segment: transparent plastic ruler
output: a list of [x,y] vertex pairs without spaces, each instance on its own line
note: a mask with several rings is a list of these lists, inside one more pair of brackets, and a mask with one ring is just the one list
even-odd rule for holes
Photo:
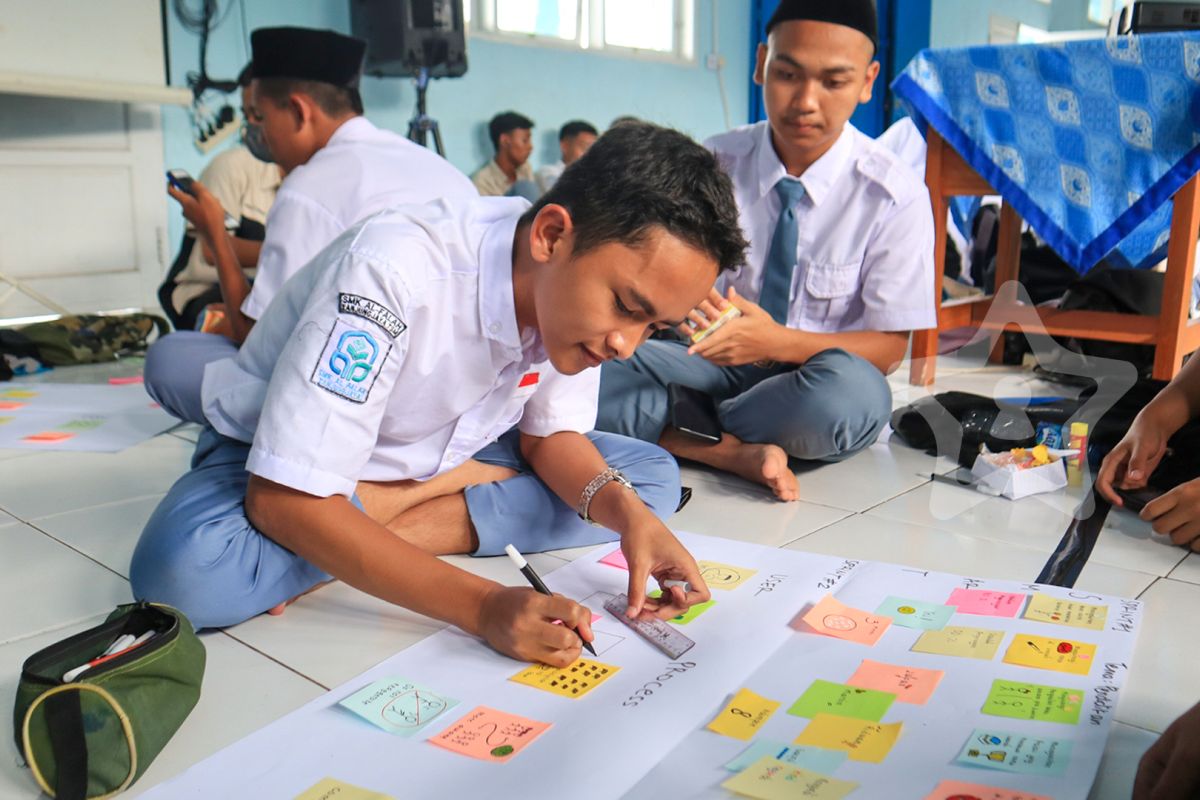
[[645,620],[628,618],[625,613],[628,606],[628,598],[624,593],[611,598],[604,603],[604,608],[624,624],[633,630],[649,642],[672,658],[678,658],[694,646],[695,642],[664,621],[656,619]]

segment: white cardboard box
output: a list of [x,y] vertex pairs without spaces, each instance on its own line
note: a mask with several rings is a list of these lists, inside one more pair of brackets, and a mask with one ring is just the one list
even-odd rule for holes
[[1023,469],[1011,465],[1005,466],[998,466],[990,462],[981,454],[976,460],[972,468],[972,474],[977,480],[976,486],[983,492],[1013,499],[1018,499],[1035,494],[1054,491],[1067,485],[1065,459],[1061,458],[1041,466]]

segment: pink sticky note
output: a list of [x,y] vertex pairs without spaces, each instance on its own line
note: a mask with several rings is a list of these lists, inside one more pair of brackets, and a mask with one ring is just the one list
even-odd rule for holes
[[850,607],[837,600],[831,595],[827,595],[801,618],[815,633],[873,646],[891,624],[891,618],[874,615],[863,610]]
[[864,659],[856,671],[846,683],[851,686],[893,693],[899,701],[914,704],[925,704],[928,700],[944,675],[943,671],[895,665]]
[[1048,797],[1024,792],[952,780],[944,780],[923,800],[962,800],[967,797],[976,800],[1053,800]]
[[24,407],[27,403],[20,402],[0,401],[0,410],[16,410]]
[[487,761],[507,761],[551,727],[550,723],[539,722],[485,707],[479,706],[461,718],[437,736],[429,739],[430,743],[461,754]]
[[1014,617],[1019,613],[1026,599],[1024,594],[958,588],[953,591],[947,601],[946,605],[956,606],[958,613],[987,616]]
[[23,437],[23,441],[35,443],[53,443],[63,441],[74,437],[75,434],[66,432],[56,431],[46,431]]
[[135,375],[137,376],[115,377],[111,377],[108,381],[110,385],[120,385],[139,384],[144,382],[144,379],[142,375]]
[[624,555],[621,549],[617,549],[608,554],[598,562],[604,564],[624,570],[628,570],[628,564]]

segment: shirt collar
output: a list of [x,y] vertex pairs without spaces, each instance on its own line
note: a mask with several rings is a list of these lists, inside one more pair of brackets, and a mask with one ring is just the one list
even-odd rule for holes
[[357,115],[342,123],[333,133],[325,146],[344,140],[351,140],[372,130],[374,127],[363,115]]
[[[797,178],[803,185],[813,204],[818,205],[828,195],[837,179],[842,173],[853,149],[853,127],[847,122],[842,132],[832,147]],[[773,191],[775,185],[788,174],[773,146],[770,123],[761,125],[756,161],[757,183],[759,199]]]
[[490,199],[489,205],[504,205],[503,214],[493,218],[481,239],[479,249],[479,311],[484,335],[511,351],[520,352],[522,348],[522,338],[517,325],[513,287],[513,243],[517,224],[528,203],[521,199]]

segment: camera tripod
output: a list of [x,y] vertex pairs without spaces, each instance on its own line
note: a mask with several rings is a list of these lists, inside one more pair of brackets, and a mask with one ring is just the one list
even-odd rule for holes
[[444,149],[438,121],[429,116],[426,112],[426,94],[430,76],[428,67],[421,67],[415,80],[417,92],[417,104],[415,113],[409,124],[407,138],[412,141],[422,146],[427,146],[427,134],[432,133],[434,148],[438,155],[445,157]]

